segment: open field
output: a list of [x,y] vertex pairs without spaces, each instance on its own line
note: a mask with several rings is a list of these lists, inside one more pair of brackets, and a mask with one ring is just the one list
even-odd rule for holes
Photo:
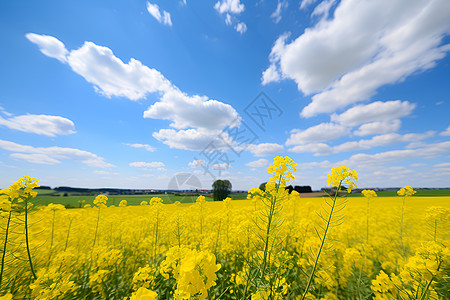
[[[34,200],[35,205],[61,204],[67,206],[67,208],[76,208],[80,207],[79,201],[85,200],[84,204],[88,204],[93,205],[93,201],[96,195],[79,195],[75,193],[68,193],[68,196],[63,196],[65,192],[59,192],[52,190],[38,190],[38,195]],[[171,204],[177,201],[184,203],[194,203],[198,196],[180,196],[172,194],[157,194],[155,195],[112,195],[108,196],[109,200],[108,205],[113,205],[117,206],[121,200],[127,200],[129,206],[139,205],[143,201],[148,201],[153,197],[160,197],[165,204]],[[416,196],[426,197],[441,196],[450,196],[450,189],[444,189],[440,190],[421,190],[417,191]],[[378,197],[396,197],[396,191],[377,191]],[[232,193],[229,197],[233,200],[242,200],[246,199],[247,194],[241,193]],[[317,192],[313,193],[309,193],[301,194],[300,197],[305,198],[325,196],[325,194],[321,192]],[[361,197],[361,193],[353,193],[348,195],[351,197]],[[206,196],[206,200],[212,201],[212,198]]]
[[92,206],[67,210],[63,205],[38,203],[48,197],[76,201],[76,196],[57,197],[41,194],[41,200],[33,190],[37,183],[27,175],[0,193],[1,219],[0,297],[4,299],[64,299],[159,300],[166,299],[270,300],[293,299],[297,300],[382,299],[450,299],[450,196],[418,196],[410,186],[400,189],[395,197],[376,197],[375,191],[364,191],[364,197],[347,197],[355,183],[358,173],[345,167],[335,167],[326,180],[329,185],[336,188],[335,194],[328,197],[302,198],[297,192],[287,193],[286,182],[293,178],[296,164],[288,157],[276,157],[268,170],[272,174],[265,191],[255,188],[249,189],[246,200],[208,201],[201,195],[192,203],[163,204],[175,200],[171,195],[130,197],[130,202],[145,199],[149,204],[128,206],[122,195],[116,198],[99,195],[92,200]]
[[[56,193],[51,193],[47,190],[38,190],[38,195],[34,200],[36,205],[60,204],[67,206],[69,208],[76,208],[80,207],[79,201],[85,200],[84,204],[89,204],[92,206],[96,195],[73,195],[69,192],[68,196],[62,196],[65,194],[60,192],[54,194]],[[112,195],[108,196],[108,206],[113,205],[117,206],[121,200],[127,200],[129,206],[138,205],[143,201],[148,201],[153,197],[158,197],[162,199],[164,204],[171,204],[177,201],[184,203],[194,203],[198,196],[189,196],[191,195],[182,196],[171,194],[156,194],[154,195]],[[234,200],[244,200],[247,194],[240,193],[233,193],[229,196]],[[208,197],[205,199],[212,201],[212,198]]]
[[[260,278],[258,273],[261,267],[263,244],[263,216],[267,208],[260,199],[217,202],[200,201],[178,205],[153,203],[147,206],[96,208],[63,210],[47,208],[30,214],[30,243],[36,277],[35,281],[26,260],[5,265],[4,275],[13,294],[23,299],[123,299],[131,295],[131,299],[138,299],[142,293],[148,293],[148,299],[174,299],[300,299],[306,287],[321,241],[315,233],[315,228],[321,232],[319,218],[316,213],[321,210],[322,198],[302,198],[289,196],[282,201],[283,207],[275,219],[284,221],[276,230],[276,240],[269,239],[268,257],[265,267],[269,275]],[[402,211],[403,196],[371,198],[369,209],[365,197],[350,197],[343,212],[346,221],[331,229],[326,247],[331,251],[324,251],[317,265],[315,280],[305,299],[357,299],[358,295],[363,299],[395,299],[401,295],[404,299],[409,295],[425,295],[423,299],[448,299],[450,267],[448,212],[450,208],[450,197],[407,197]],[[445,216],[434,215],[426,210],[434,205],[448,210]],[[24,248],[10,248],[19,257],[28,257]],[[15,230],[10,236],[17,244],[23,237]],[[426,293],[424,287],[433,280]],[[6,218],[1,221],[4,229]]]

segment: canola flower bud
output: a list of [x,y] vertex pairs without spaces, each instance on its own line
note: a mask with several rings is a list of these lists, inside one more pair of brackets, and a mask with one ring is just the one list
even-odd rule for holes
[[119,204],[119,207],[126,207],[127,205],[127,200],[121,200]]
[[139,204],[142,206],[147,206],[148,204],[148,202],[147,201],[143,201]]

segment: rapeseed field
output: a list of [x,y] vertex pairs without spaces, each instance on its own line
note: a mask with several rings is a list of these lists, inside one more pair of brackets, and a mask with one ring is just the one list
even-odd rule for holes
[[398,191],[398,196],[378,198],[374,191],[365,190],[362,197],[345,197],[357,185],[358,173],[345,167],[334,167],[328,176],[327,183],[333,189],[328,198],[301,198],[294,190],[290,195],[285,187],[295,176],[297,165],[288,157],[276,157],[268,170],[270,177],[265,190],[253,188],[249,190],[247,200],[208,202],[200,195],[194,204],[163,204],[160,198],[154,197],[142,202],[140,206],[128,206],[125,199],[116,207],[109,205],[107,196],[99,195],[92,206],[88,205],[81,209],[67,209],[58,204],[35,207],[33,201],[38,180],[26,175],[1,192],[0,204],[1,214],[1,241],[0,299],[253,299],[450,299],[450,197],[416,197],[412,187],[405,187]]

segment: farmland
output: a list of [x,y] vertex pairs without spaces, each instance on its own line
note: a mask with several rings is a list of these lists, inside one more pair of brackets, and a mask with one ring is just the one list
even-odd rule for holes
[[[51,203],[56,204],[61,204],[69,208],[79,208],[81,204],[79,201],[84,201],[82,205],[89,204],[92,206],[96,195],[84,195],[68,193],[65,197],[63,192],[56,192],[52,190],[37,190],[39,195],[33,200],[34,204],[39,206],[43,205],[47,205]],[[178,201],[181,203],[194,203],[198,196],[174,194],[153,194],[151,195],[108,195],[108,206],[112,205],[117,206],[121,200],[127,200],[129,206],[139,205],[143,201],[148,201],[153,197],[158,197],[162,199],[164,204],[172,204]],[[415,196],[425,197],[446,196],[450,196],[450,189],[441,189],[439,190],[418,190]],[[396,197],[396,191],[377,191],[378,197]],[[233,200],[245,200],[247,194],[243,193],[231,193],[229,197]],[[312,197],[311,197],[306,192],[301,198],[309,198],[317,197],[316,193],[311,193]],[[347,196],[350,197],[362,197],[361,193],[352,193]],[[212,201],[212,197],[206,197],[206,201]]]
[[[103,195],[96,197],[90,206],[80,209],[66,209],[61,205],[34,206],[33,178],[23,178],[19,184],[2,191],[2,244],[3,250],[1,295],[21,299],[281,299],[448,299],[450,267],[450,196],[418,196],[411,187],[403,187],[394,197],[379,197],[373,192],[364,190],[363,197],[304,198],[280,188],[294,176],[295,164],[288,158],[277,157],[269,168],[270,179],[264,192],[256,188],[250,189],[246,200],[207,201],[203,196],[197,197],[194,203],[163,204],[168,198],[146,196],[146,205],[131,206],[117,198],[115,206],[110,205],[113,200]],[[357,172],[344,167],[333,168],[327,183],[339,189],[343,185],[351,189],[357,182]],[[135,199],[136,203],[142,200],[141,196]]]
[[[196,202],[197,196],[188,195],[164,194],[153,194],[151,195],[108,195],[108,206],[113,205],[118,206],[121,200],[127,200],[129,206],[138,205],[143,201],[149,201],[153,197],[158,197],[162,199],[164,204],[171,204],[177,201],[184,203],[191,203]],[[36,205],[47,205],[50,203],[57,204],[61,204],[70,208],[80,208],[80,201],[84,200],[83,205],[88,204],[92,205],[96,195],[72,195],[69,193],[65,197],[63,193],[57,193],[57,197],[53,191],[50,195],[47,190],[38,190],[38,195],[34,201]],[[238,193],[233,193],[229,196],[234,200],[244,200],[247,194]],[[206,199],[212,201],[212,197],[206,197]]]

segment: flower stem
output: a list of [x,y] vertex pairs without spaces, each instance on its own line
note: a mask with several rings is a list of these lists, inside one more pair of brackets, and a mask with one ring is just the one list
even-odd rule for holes
[[1,264],[0,277],[0,286],[1,286],[3,275],[5,262],[7,243],[8,239],[9,229],[12,212],[13,211],[10,211],[8,217],[8,219],[6,229],[4,244],[3,249]]
[[341,188],[342,181],[340,181],[337,189],[333,199],[333,203],[331,208],[326,226],[322,239],[320,247],[318,251],[318,252],[313,269],[311,273],[308,281],[307,286],[301,300],[305,299],[306,296],[313,280],[314,279],[314,275],[318,264],[319,258],[325,242],[327,233],[329,229],[332,217],[333,211],[335,206],[338,193],[340,190],[340,186]]
[[25,205],[25,233],[26,243],[27,253],[31,271],[34,278],[35,279],[37,279],[36,273],[35,273],[33,265],[32,260],[29,242],[29,237],[28,218],[28,204],[31,197],[29,194],[26,198]]
[[93,247],[95,247],[96,240],[98,231],[99,219],[100,213],[100,209],[102,208],[98,207],[98,213],[96,226],[94,238]]
[[[264,252],[263,261],[261,271],[261,278],[264,278],[264,273],[267,264],[268,258],[267,258],[269,250],[269,246],[271,231],[271,227],[275,209],[276,204],[277,200],[275,195],[274,199],[271,199],[271,205],[269,210],[267,227],[265,239]],[[280,175],[277,186],[276,187],[276,194],[278,194],[278,192],[281,180],[281,175]]]

